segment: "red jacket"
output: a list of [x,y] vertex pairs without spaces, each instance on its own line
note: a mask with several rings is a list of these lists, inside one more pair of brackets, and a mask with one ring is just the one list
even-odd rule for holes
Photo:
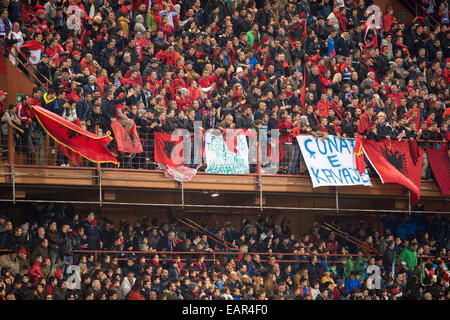
[[134,291],[130,291],[129,295],[127,300],[145,300],[141,293],[139,292]]
[[400,106],[401,102],[401,98],[405,97],[404,96],[401,92],[399,92],[396,94],[392,93],[388,95],[389,98],[394,99],[397,101],[397,106]]
[[35,99],[32,97],[30,97],[29,104],[35,106],[35,105],[40,106],[41,106],[41,103],[40,98],[36,99]]
[[86,60],[86,58],[83,58],[80,62],[80,67],[87,67],[91,75],[94,75],[94,71],[92,63],[88,63]]
[[370,127],[373,123],[373,121],[374,119],[370,117],[367,111],[365,113],[361,115],[360,119],[360,123],[357,129],[357,132],[362,135],[368,135]]
[[[17,109],[16,111],[17,115],[22,123],[26,125],[27,125],[31,124],[32,120],[32,116],[30,106],[24,107],[22,103],[20,103],[17,105]],[[40,107],[40,102],[39,105]]]
[[317,105],[317,107],[319,110],[319,115],[321,118],[324,117],[328,117],[329,115],[329,109],[330,105],[328,101],[322,102],[324,101],[320,100]]
[[178,96],[175,99],[175,100],[177,104],[177,110],[181,111],[182,109],[183,111],[191,107],[191,100],[189,98],[185,99],[183,99]]
[[289,123],[285,120],[278,122],[276,127],[279,131],[280,129],[281,137],[281,143],[291,143],[292,141],[292,134],[288,133],[287,130],[287,129],[291,129],[293,128],[293,124],[294,123],[290,122]]
[[190,99],[191,101],[198,100],[200,97],[200,89],[197,88],[197,89],[188,88],[188,89],[190,93]]
[[388,13],[387,14],[383,16],[383,27],[384,31],[390,31],[393,23],[395,22],[396,18]]
[[335,286],[334,290],[333,288],[333,299],[336,300],[340,300],[340,296],[341,296],[340,292],[338,288],[338,286]]
[[33,278],[33,282],[36,284],[38,283],[38,279],[40,278],[44,278],[45,277],[42,270],[41,265],[40,263],[36,261],[31,268],[29,275]]

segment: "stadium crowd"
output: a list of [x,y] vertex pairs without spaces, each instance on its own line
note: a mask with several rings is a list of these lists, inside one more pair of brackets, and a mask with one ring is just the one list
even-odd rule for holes
[[[6,92],[0,91],[3,149],[9,126],[12,126],[17,146],[28,152],[40,143],[45,132],[31,115],[30,105],[38,105],[92,131],[99,125],[103,132],[111,131],[111,121],[117,121],[128,130],[136,122],[144,145],[144,159],[153,160],[152,137],[155,131],[171,132],[178,127],[193,131],[193,120],[201,121],[203,129],[256,128],[278,129],[287,154],[295,154],[294,134],[354,136],[356,132],[371,139],[414,139],[440,141],[447,147],[449,136],[450,33],[447,1],[436,0],[436,16],[441,24],[432,26],[428,17],[417,17],[408,24],[397,22],[392,7],[380,15],[380,26],[370,27],[372,1],[340,0],[255,1],[251,0],[85,1],[1,0],[0,5],[0,35],[3,52],[18,67],[24,62],[48,89],[37,86],[16,105],[5,105]],[[374,257],[316,226],[309,234],[299,236],[291,233],[287,223],[275,225],[269,221],[257,221],[235,228],[230,224],[214,226],[211,232],[236,246],[236,252],[211,262],[204,259],[211,255],[174,255],[169,252],[228,251],[205,234],[193,233],[174,224],[144,221],[116,226],[105,220],[96,221],[92,212],[84,219],[78,214],[63,218],[56,215],[42,221],[29,221],[15,227],[7,217],[0,217],[0,248],[14,250],[1,256],[0,299],[84,299],[88,300],[141,299],[288,299],[335,300],[450,299],[448,270],[449,224],[447,218],[439,217],[428,223],[420,214],[403,217],[385,216],[383,235],[366,225],[340,226],[347,231],[378,250]],[[66,264],[80,266],[81,289],[68,288]],[[72,254],[82,249],[118,251],[112,254]],[[355,258],[328,257],[323,263],[323,255],[329,253],[357,254]],[[145,257],[126,252],[133,251],[167,251]],[[376,265],[381,269],[380,278],[368,274],[367,267]],[[374,279],[381,279],[381,289],[375,289]],[[418,255],[431,256],[422,262]],[[431,142],[418,142],[424,147]],[[262,256],[247,253],[262,252]],[[293,263],[281,262],[293,258]]]
[[[436,0],[436,10],[429,11],[441,23],[434,26],[428,16],[415,18],[411,23],[399,23],[391,6],[383,14],[369,8],[373,1],[339,0],[264,1],[186,0],[180,1],[106,0],[34,1],[24,2],[3,0],[1,4],[0,35],[5,54],[11,51],[10,60],[21,68],[16,56],[35,71],[36,75],[48,89],[38,86],[17,105],[4,105],[6,92],[0,91],[4,150],[8,125],[13,126],[16,143],[23,152],[32,152],[43,140],[44,130],[31,115],[29,105],[39,105],[91,131],[100,126],[100,134],[111,131],[111,121],[117,121],[128,130],[136,123],[144,148],[143,154],[131,166],[138,168],[153,168],[153,135],[155,131],[171,132],[179,127],[193,132],[193,121],[202,121],[202,129],[261,128],[280,130],[286,157],[292,157],[298,165],[299,151],[292,138],[299,134],[354,136],[356,132],[370,139],[412,139],[444,141],[441,146],[448,149],[450,112],[448,107],[450,64],[449,55],[450,33],[447,16],[448,1]],[[67,158],[59,154],[58,165],[68,165]],[[289,165],[289,173],[296,173],[299,167]],[[420,141],[421,146],[438,145]],[[424,166],[428,164],[425,153]]]
[[[0,256],[0,299],[69,300],[153,300],[157,299],[214,300],[273,300],[446,300],[450,299],[448,267],[450,243],[448,219],[438,215],[427,218],[418,211],[410,215],[381,215],[383,230],[381,234],[370,222],[335,220],[333,225],[374,248],[378,254],[370,254],[338,233],[320,228],[316,222],[309,233],[298,236],[291,232],[288,221],[284,220],[279,224],[274,224],[270,218],[260,218],[256,221],[243,220],[240,226],[233,226],[229,221],[223,225],[215,224],[208,230],[218,238],[218,243],[205,233],[186,228],[182,225],[145,218],[132,223],[121,221],[119,227],[104,217],[97,221],[93,211],[83,215],[73,209],[54,206],[46,208],[21,225],[13,225],[8,217],[0,216],[0,248],[13,250]],[[71,264],[79,265],[80,287],[76,290],[66,267]],[[73,250],[99,250],[99,253],[73,253]],[[324,254],[350,254],[355,256],[328,256],[325,262]],[[226,252],[213,260],[211,252]],[[224,242],[230,242],[236,248],[226,249]],[[142,251],[138,255],[129,251]],[[102,249],[113,252],[101,253]]]

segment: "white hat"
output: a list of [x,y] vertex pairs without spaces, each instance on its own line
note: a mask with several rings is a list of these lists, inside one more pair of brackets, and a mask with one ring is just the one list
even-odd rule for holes
[[242,67],[238,67],[236,70],[237,73],[243,72],[243,71]]

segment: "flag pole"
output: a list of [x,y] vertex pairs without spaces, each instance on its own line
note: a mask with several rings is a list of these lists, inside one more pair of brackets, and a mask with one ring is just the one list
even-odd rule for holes
[[335,190],[336,206],[336,210],[338,214],[339,212],[339,205],[338,192],[338,188],[336,185]]
[[181,185],[182,197],[182,207],[184,210],[184,181],[181,181]]
[[408,208],[409,214],[410,216],[411,214],[411,192],[408,188],[408,201],[409,199],[408,203],[409,209]]
[[257,177],[259,192],[260,211],[263,211],[263,200],[262,183],[262,179],[261,156],[261,152],[260,145],[259,141],[256,142],[257,148],[257,167],[256,169],[257,173]]
[[395,279],[395,275],[396,259],[396,254],[394,254],[394,258],[392,266],[392,273],[391,271],[392,275],[392,279]]

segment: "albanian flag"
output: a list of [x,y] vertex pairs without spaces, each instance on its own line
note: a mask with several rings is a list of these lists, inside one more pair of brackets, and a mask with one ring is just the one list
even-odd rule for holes
[[173,135],[159,132],[155,132],[155,145],[154,154],[156,163],[172,167],[182,166],[184,165],[183,144],[182,135]]
[[119,164],[117,160],[105,146],[112,140],[108,132],[106,136],[101,137],[82,129],[75,124],[39,106],[31,106],[32,113],[49,135],[61,145],[95,163],[112,163]]
[[429,161],[436,180],[440,187],[443,194],[447,196],[450,195],[450,160],[448,156],[446,150],[439,150],[431,148],[427,148],[426,150]]
[[381,179],[382,183],[394,183],[403,185],[411,191],[412,202],[414,203],[418,201],[420,197],[421,172],[423,156],[423,149],[419,147],[419,156],[415,164],[412,158],[408,142],[395,140],[389,141],[384,139],[378,142],[374,140],[365,140],[363,142],[363,148],[365,154]]
[[129,153],[133,153],[138,154],[143,152],[143,148],[136,129],[136,125],[137,124],[133,123],[133,127],[129,131],[117,121],[111,121],[111,127],[114,133],[117,143],[119,152]]
[[[81,161],[81,157],[79,153],[74,152],[70,149],[66,147],[63,145],[59,145],[59,152],[68,158],[72,162],[74,166],[78,166]],[[81,128],[81,124],[78,118],[74,122],[74,124]]]
[[354,150],[356,163],[356,166],[360,175],[363,175],[365,171],[364,158],[364,153],[362,147],[362,140],[360,135],[358,134],[356,134],[356,138]]
[[307,32],[307,24],[305,19],[303,17],[302,19],[288,28],[288,36],[290,39],[292,38],[296,40],[301,38],[304,39],[305,39]]

